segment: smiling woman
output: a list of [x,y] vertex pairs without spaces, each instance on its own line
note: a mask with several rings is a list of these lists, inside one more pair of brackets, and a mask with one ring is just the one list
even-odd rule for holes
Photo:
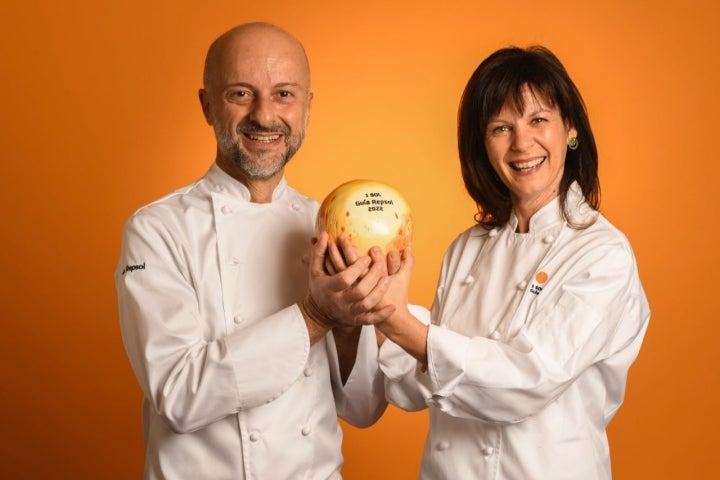
[[523,85],[522,90],[522,104],[516,105],[512,99],[507,100],[498,114],[490,118],[488,123],[485,144],[489,161],[502,183],[508,188],[518,224],[517,231],[524,234],[528,231],[530,218],[538,211],[558,195],[564,171],[567,148],[571,138],[576,138],[577,132],[575,128],[568,125],[558,107],[537,95],[529,85]]
[[[387,301],[404,307],[376,327],[393,342],[384,342],[380,354],[388,400],[396,406],[411,411],[428,408],[430,420],[420,476],[424,480],[479,478],[521,478],[605,480],[612,478],[606,426],[623,401],[627,373],[639,352],[649,320],[649,309],[629,242],[594,208],[598,187],[597,154],[582,100],[565,69],[550,51],[536,46],[528,49],[510,48],[497,51],[480,64],[468,82],[459,108],[459,143],[463,178],[479,210],[479,224],[460,234],[446,252],[429,325],[412,314],[406,302],[414,257],[406,253],[400,271],[395,275]],[[573,151],[576,142],[589,148]]]
[[[566,215],[564,201],[573,181],[578,183],[589,206],[595,209],[599,207],[598,157],[594,137],[582,97],[560,61],[548,49],[538,46],[527,49],[509,48],[498,50],[481,63],[470,78],[463,94],[459,115],[458,140],[463,176],[467,190],[478,205],[480,224],[492,227],[506,224],[512,211],[517,219],[519,232],[527,233],[531,216],[559,195],[564,218],[572,224],[573,220]],[[571,142],[575,148],[568,148]]]

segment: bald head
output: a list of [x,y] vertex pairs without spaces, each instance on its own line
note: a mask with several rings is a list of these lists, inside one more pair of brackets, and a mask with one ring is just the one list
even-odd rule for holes
[[217,82],[226,76],[227,72],[237,69],[237,63],[254,63],[257,68],[271,67],[279,62],[294,64],[293,69],[298,76],[295,80],[305,85],[310,92],[310,70],[307,55],[301,43],[288,32],[272,24],[261,22],[254,22],[237,26],[224,33],[213,42],[208,50],[205,62],[203,76],[203,88],[210,90],[216,87]]
[[[233,28],[214,41],[208,50],[203,77],[203,87],[198,94],[207,123],[214,127],[217,143],[216,163],[225,171],[249,187],[275,185],[282,177],[285,165],[302,145],[308,121],[312,98],[308,60],[303,47],[292,35],[273,25],[265,23],[250,23]],[[255,200],[267,199],[268,195],[258,195]]]

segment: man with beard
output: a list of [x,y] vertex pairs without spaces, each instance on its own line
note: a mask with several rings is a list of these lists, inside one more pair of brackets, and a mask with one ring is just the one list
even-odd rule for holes
[[[217,141],[216,160],[202,179],[138,210],[126,223],[116,280],[122,336],[131,365],[144,394],[143,413],[146,479],[339,479],[342,462],[339,415],[356,426],[368,426],[378,419],[386,407],[381,376],[376,364],[377,342],[372,324],[387,318],[395,307],[375,308],[390,284],[384,257],[378,248],[362,258],[345,241],[340,252],[324,233],[310,246],[318,204],[294,191],[284,179],[284,167],[302,144],[312,100],[308,60],[301,44],[285,31],[263,22],[238,26],[220,36],[208,50],[199,98],[207,123],[213,127]],[[356,260],[332,275],[323,267],[329,258]]]

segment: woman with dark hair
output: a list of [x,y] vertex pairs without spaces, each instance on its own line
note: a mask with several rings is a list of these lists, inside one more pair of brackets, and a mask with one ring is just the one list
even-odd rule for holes
[[405,410],[429,409],[430,420],[420,474],[420,479],[496,479],[587,480],[612,478],[606,427],[623,401],[628,370],[638,354],[649,321],[649,310],[630,243],[599,211],[598,155],[583,100],[559,59],[543,47],[501,49],[484,60],[472,75],[463,94],[458,117],[458,145],[465,187],[478,206],[477,225],[460,234],[446,252],[428,325],[411,314],[406,301],[414,258],[406,249],[385,301],[398,307],[393,316],[375,326],[390,340],[383,343],[380,354],[388,401]]

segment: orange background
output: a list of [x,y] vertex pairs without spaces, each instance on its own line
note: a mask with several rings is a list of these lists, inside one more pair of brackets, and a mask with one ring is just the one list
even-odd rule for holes
[[[510,2],[453,1],[437,2],[370,0],[339,6],[323,1],[123,1],[5,1],[0,19],[2,199],[0,398],[2,421],[0,477],[11,479],[133,479],[142,476],[141,397],[120,341],[112,274],[118,257],[122,223],[136,208],[203,175],[214,157],[214,139],[196,100],[205,49],[218,34],[237,23],[258,19],[274,22],[294,33],[306,46],[312,65],[315,97],[306,144],[289,166],[287,177],[300,191],[319,199],[339,183],[359,176],[389,182],[406,195],[415,213],[417,263],[410,300],[430,305],[443,251],[456,234],[471,225],[474,209],[462,186],[455,147],[455,119],[460,93],[473,69],[492,50],[510,44],[544,43],[562,59],[585,97],[600,150],[603,212],[631,238],[653,314],[645,344],[630,374],[626,403],[610,426],[613,467],[617,479],[713,478],[720,466],[717,449],[720,346],[717,298],[718,244],[720,81],[718,58],[720,16],[715,0],[647,2],[620,0],[598,2],[517,0]],[[378,424],[365,430],[346,427],[346,479],[416,479],[426,424],[426,413],[409,414],[391,408]]]

